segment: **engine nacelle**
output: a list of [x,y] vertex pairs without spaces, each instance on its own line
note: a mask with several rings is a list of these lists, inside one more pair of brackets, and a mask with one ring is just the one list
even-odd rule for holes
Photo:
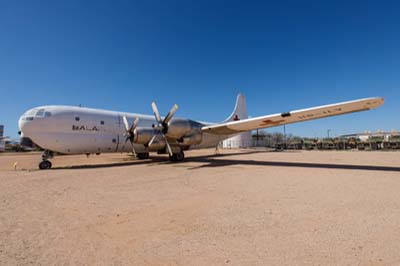
[[148,148],[151,150],[156,151],[164,149],[166,147],[166,143],[164,139],[161,134],[157,134],[155,138],[151,144],[152,145],[148,145]]
[[[200,144],[202,141],[202,137],[201,124],[190,120],[176,118],[178,119],[174,119],[168,123],[168,129],[166,135],[169,139],[175,139],[176,141],[169,144],[173,144],[175,143],[182,146],[187,146]],[[147,146],[153,137],[156,136],[151,144],[147,147],[152,150],[160,150],[165,148],[166,144],[165,140],[160,131],[161,130],[150,127],[137,127],[134,131],[134,135],[133,142],[135,143],[142,144]]]
[[153,136],[159,134],[159,132],[153,128],[147,127],[137,127],[134,131],[134,140],[132,140],[136,143],[145,145],[149,143]]
[[189,120],[185,119],[175,118],[168,124],[168,129],[167,136],[171,138],[178,139],[190,134],[193,128]]
[[187,136],[181,138],[179,142],[182,145],[187,146],[199,144],[202,142],[202,136],[203,136],[201,132],[198,132],[191,135]]

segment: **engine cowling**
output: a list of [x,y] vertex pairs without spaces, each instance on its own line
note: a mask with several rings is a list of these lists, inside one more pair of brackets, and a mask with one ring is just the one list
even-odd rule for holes
[[182,145],[187,146],[200,144],[202,141],[202,136],[203,136],[201,132],[196,132],[198,133],[193,133],[192,135],[186,136],[181,138],[179,142]]
[[187,146],[199,144],[202,142],[202,133],[201,129],[202,125],[200,123],[190,120],[177,118],[172,120],[168,125],[168,130],[167,135],[168,137],[176,139],[179,144],[183,146]]
[[137,127],[134,131],[134,137],[133,141],[136,143],[145,145],[149,143],[153,136],[159,134],[159,132],[153,128],[147,127]]
[[164,149],[166,147],[166,143],[163,137],[160,133],[157,133],[156,137],[155,138],[152,142],[152,143],[148,145],[148,149],[156,151]]
[[189,120],[185,119],[175,118],[177,119],[174,119],[168,123],[168,130],[166,135],[171,138],[178,139],[190,134],[193,128]]
[[[134,140],[132,140],[136,143],[141,144],[148,146],[149,149],[155,151],[160,150],[165,148],[166,144],[166,143],[161,133],[157,130],[153,128],[147,127],[137,127],[134,132]],[[150,145],[149,144],[150,140],[155,136],[156,136],[151,145]]]
[[[201,144],[202,140],[201,124],[191,120],[176,118],[169,122],[167,130],[166,137],[170,139],[175,139],[179,145],[186,146]],[[152,127],[137,127],[134,131],[134,135],[133,142],[139,144],[148,145],[152,138],[156,135],[155,139],[153,141],[149,147],[153,150],[166,148],[165,147],[166,144],[163,136],[160,130]]]

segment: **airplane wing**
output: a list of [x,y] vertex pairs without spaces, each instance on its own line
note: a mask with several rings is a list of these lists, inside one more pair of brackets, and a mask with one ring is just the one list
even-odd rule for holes
[[219,124],[215,124],[202,127],[203,132],[220,135],[227,135],[263,128],[267,128],[293,123],[328,117],[373,109],[381,106],[384,102],[384,98],[368,98],[345,102],[333,104],[310,108],[275,114],[252,118],[236,121],[232,121]]

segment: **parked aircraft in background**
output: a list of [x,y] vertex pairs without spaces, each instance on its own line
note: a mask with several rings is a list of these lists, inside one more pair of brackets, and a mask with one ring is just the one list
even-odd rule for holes
[[42,156],[42,160],[39,164],[39,169],[49,169],[52,165],[48,159],[52,158],[54,152],[65,154],[98,154],[104,152],[132,152],[140,159],[149,159],[149,152],[155,152],[169,155],[171,161],[182,161],[184,157],[184,151],[189,149],[198,148],[216,147],[221,141],[241,132],[327,117],[373,109],[381,106],[384,102],[384,98],[369,98],[316,107],[246,119],[242,119],[237,115],[241,113],[243,96],[239,94],[237,98],[237,103],[233,112],[226,120],[220,123],[210,123],[181,118],[173,118],[178,106],[174,105],[165,117],[161,117],[155,102],[151,104],[154,116],[70,106],[44,106],[30,109],[19,118],[19,125],[22,139],[29,138],[34,143],[45,150]]

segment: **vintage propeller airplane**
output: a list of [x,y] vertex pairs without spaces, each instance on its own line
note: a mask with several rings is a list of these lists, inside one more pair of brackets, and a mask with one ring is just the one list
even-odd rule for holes
[[[165,117],[161,117],[155,102],[151,104],[154,116],[70,106],[44,106],[30,109],[19,118],[19,125],[22,142],[25,138],[30,140],[38,146],[44,149],[39,167],[41,169],[48,169],[53,166],[49,159],[53,157],[54,152],[62,154],[98,154],[104,152],[132,152],[139,159],[149,159],[149,152],[156,152],[160,154],[168,154],[171,161],[182,161],[184,157],[184,151],[190,149],[215,147],[223,140],[242,132],[263,128],[268,128],[298,122],[368,110],[381,106],[384,102],[384,98],[369,98],[316,107],[252,118],[240,117],[245,107],[243,96],[239,94],[234,111],[226,120],[220,123],[210,123],[181,118],[173,118],[179,106],[174,105]],[[130,145],[125,145],[129,141]]]

